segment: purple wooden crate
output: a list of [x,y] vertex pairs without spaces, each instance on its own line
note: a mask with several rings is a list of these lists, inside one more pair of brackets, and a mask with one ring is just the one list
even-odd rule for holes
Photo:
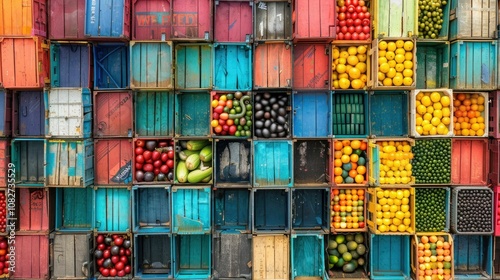
[[45,136],[45,111],[44,92],[41,90],[37,91],[15,91],[13,97],[14,101],[13,112],[13,136],[31,136],[36,137]]

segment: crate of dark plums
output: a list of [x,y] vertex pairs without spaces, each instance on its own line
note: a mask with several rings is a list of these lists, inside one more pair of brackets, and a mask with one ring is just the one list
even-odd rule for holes
[[460,187],[454,187],[452,193],[450,218],[451,222],[450,226],[452,231],[457,234],[472,234],[477,235],[482,234],[489,235],[494,233],[493,192],[490,188],[482,186],[478,187],[462,186]]

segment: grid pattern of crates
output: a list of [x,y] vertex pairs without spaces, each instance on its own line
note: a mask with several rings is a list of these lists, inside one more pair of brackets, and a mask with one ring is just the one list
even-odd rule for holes
[[[19,225],[21,232],[43,234],[35,237],[48,240],[48,232],[55,228],[53,239],[70,248],[73,241],[85,248],[94,248],[95,236],[90,231],[120,234],[129,232],[134,245],[133,275],[140,277],[152,272],[161,278],[173,275],[179,279],[216,274],[220,277],[233,277],[253,271],[254,277],[292,278],[308,275],[323,276],[323,268],[310,265],[325,257],[323,251],[330,228],[330,196],[334,189],[371,188],[370,167],[360,184],[335,183],[333,154],[336,138],[359,139],[364,143],[381,137],[400,140],[414,133],[411,89],[451,88],[457,92],[480,91],[482,96],[497,87],[495,34],[496,3],[474,3],[474,8],[451,0],[449,33],[429,42],[416,41],[416,63],[426,66],[412,69],[420,77],[411,87],[373,87],[371,91],[338,91],[330,82],[331,43],[335,36],[334,5],[329,1],[314,4],[309,1],[199,1],[193,5],[179,1],[125,1],[111,9],[117,12],[111,16],[105,2],[65,1],[61,6],[34,0],[20,9],[34,15],[11,30],[3,29],[4,51],[24,49],[12,57],[20,67],[24,62],[21,56],[34,57],[41,67],[25,66],[31,77],[2,76],[5,125],[6,146],[12,145],[11,161],[18,166],[28,165],[17,184],[32,188],[20,188],[17,197],[31,205]],[[134,150],[137,139],[197,139],[201,137],[213,140],[214,160],[213,182],[202,186],[176,185],[171,182],[134,185],[135,166]],[[290,134],[283,139],[217,137],[210,126],[212,101],[216,95],[238,91],[251,91],[252,101],[268,92],[287,96]],[[495,185],[498,165],[496,141],[498,105],[490,110],[489,139],[452,138],[450,186],[454,187]],[[457,263],[455,269],[467,274],[478,269],[486,279],[491,276],[491,250],[492,236],[456,235],[454,256],[467,252],[473,256]],[[408,252],[390,258],[403,266],[390,268],[406,277],[410,274],[410,237],[370,234],[372,254],[399,251]],[[374,0],[374,37],[401,38],[416,32],[411,23],[401,26],[382,22],[390,8]],[[283,258],[283,263],[255,263],[252,269],[247,266],[250,247],[262,261],[267,245],[276,247],[274,254]],[[376,270],[387,266],[373,258],[369,272],[364,266],[364,278],[384,277],[389,272]],[[95,17],[105,20],[110,19],[121,24],[97,28]],[[48,276],[48,258],[41,258],[40,275]],[[2,12],[9,21],[17,8],[7,5]],[[247,176],[241,176],[243,166],[234,167],[243,160],[251,166]],[[148,267],[147,262],[156,257],[162,268]],[[171,254],[157,255],[158,248],[151,244],[160,244]],[[238,258],[240,267],[229,269],[226,264]],[[489,22],[467,33],[469,26],[485,21]],[[408,6],[394,3],[390,14]],[[350,46],[349,41],[333,41],[333,46]],[[274,276],[263,271],[266,265],[275,267]],[[58,247],[59,253],[77,256],[75,252]],[[202,248],[200,256],[190,255],[192,248]],[[54,275],[80,277],[84,274],[69,275],[60,270]],[[47,18],[47,10],[64,16]],[[6,147],[4,161],[8,163],[10,149]],[[478,265],[471,264],[475,254],[479,255]],[[482,245],[486,250],[474,253],[473,249]],[[366,194],[364,217],[370,203]],[[478,11],[460,19],[470,9]],[[92,275],[94,268],[86,267],[87,275]],[[200,265],[194,269],[185,269],[185,265]],[[68,11],[80,14],[77,21]],[[84,259],[93,259],[84,249]],[[59,269],[75,264],[58,264]],[[240,66],[237,72],[232,68],[236,62]],[[36,277],[19,273],[16,277]],[[70,95],[74,100],[59,100]],[[373,153],[365,159],[373,162]],[[496,101],[496,92],[491,92],[492,99]],[[176,264],[172,270],[165,265]]]

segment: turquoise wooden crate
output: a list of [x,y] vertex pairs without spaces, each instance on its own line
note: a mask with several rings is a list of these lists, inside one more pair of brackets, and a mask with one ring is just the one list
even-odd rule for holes
[[173,82],[173,65],[172,42],[131,41],[130,46],[130,88],[135,89],[172,89],[174,85]]
[[95,230],[102,232],[128,232],[131,228],[131,215],[130,190],[125,188],[97,188],[95,191],[95,217],[94,226]]
[[175,47],[175,89],[212,89],[212,45],[208,44],[194,44],[177,44]]
[[211,261],[212,257],[211,256],[212,246],[211,235],[207,234],[201,235],[174,235],[173,242],[173,253],[174,265],[173,270],[175,279],[210,279],[212,266]]
[[220,188],[213,191],[214,201],[213,205],[214,209],[214,230],[225,233],[251,233],[251,201],[250,190],[242,188],[241,189],[229,188]]
[[254,187],[293,187],[293,160],[292,141],[286,140],[254,140],[253,145],[254,165],[253,169],[254,173],[253,179]]
[[176,234],[205,234],[211,232],[211,187],[174,187],[172,189],[172,232]]
[[497,88],[497,47],[498,45],[496,40],[480,41],[467,41],[461,40],[452,42],[450,46],[450,88],[458,90],[493,90]]
[[207,137],[211,134],[210,117],[210,94],[204,90],[199,92],[180,92],[175,94],[175,134],[177,137],[182,136],[202,136]]
[[369,112],[368,109],[368,93],[365,91],[334,91],[331,98],[332,104],[332,133],[335,138],[366,138],[369,132],[368,121]]
[[272,189],[259,189],[253,188],[252,195],[253,208],[252,212],[253,216],[253,225],[252,230],[254,234],[266,233],[283,234],[290,233],[290,216],[291,202],[290,191],[288,188]]
[[409,134],[408,126],[409,121],[408,106],[408,91],[371,91],[369,98],[369,121],[370,137],[407,137]]
[[213,90],[252,90],[252,64],[253,60],[252,55],[252,45],[250,44],[224,43],[226,44],[215,44],[213,48],[214,67],[213,71],[214,75],[213,80]]
[[294,92],[292,97],[293,109],[293,126],[292,126],[294,138],[325,138],[331,136],[331,107],[329,106],[331,97],[331,93],[327,91],[315,92],[305,91],[303,92]]
[[172,268],[173,264],[172,253],[172,234],[148,233],[142,233],[140,234],[134,234],[134,248],[133,252],[134,256],[133,261],[133,265],[134,279],[163,279],[172,278]]
[[391,38],[410,37],[417,35],[418,9],[417,0],[393,0],[389,1],[373,1],[373,7],[374,23],[373,21],[374,30],[373,37],[376,38],[381,36]]
[[449,88],[450,70],[450,44],[447,42],[431,43],[418,41],[417,44],[416,58],[417,68],[417,76],[416,87],[419,89]]
[[314,277],[320,279],[329,279],[325,269],[324,234],[291,234],[291,266],[292,280],[299,279],[303,277]]
[[137,91],[135,94],[135,131],[136,137],[149,137],[170,136],[174,136],[174,111],[175,107],[174,102],[174,93],[166,91]]
[[16,186],[39,187],[43,187],[45,182],[45,148],[47,140],[43,139],[21,138],[16,138],[11,140],[11,162],[15,171],[15,182]]
[[133,233],[150,233],[171,232],[171,195],[169,186],[146,186],[142,187],[134,186],[132,189],[132,213]]
[[492,279],[493,273],[493,237],[490,235],[462,235],[458,234],[453,236],[454,245],[454,255],[453,255],[455,279],[464,280],[469,280]]
[[449,0],[450,9],[449,38],[450,41],[459,39],[493,39],[497,37],[497,12],[498,14],[497,0]]
[[93,230],[94,213],[95,193],[92,188],[56,188],[55,215],[55,229],[62,232],[67,231],[78,231]]
[[411,279],[410,274],[410,235],[382,235],[370,234],[370,249],[369,253],[370,273],[370,279],[377,280],[379,279],[384,280],[407,280]]
[[58,140],[48,139],[46,145],[46,165],[45,169],[46,179],[45,185],[49,187],[87,187],[94,184],[94,144],[93,140]]

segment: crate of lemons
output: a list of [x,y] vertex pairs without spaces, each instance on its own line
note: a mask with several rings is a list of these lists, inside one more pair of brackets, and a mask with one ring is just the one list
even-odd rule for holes
[[407,89],[414,88],[416,80],[415,79],[415,52],[416,50],[414,40],[392,40],[380,39],[373,42],[374,55],[373,64],[373,81],[369,82],[369,87],[373,89],[391,89],[398,88]]
[[369,62],[367,58],[367,54],[369,46],[365,44],[360,45],[352,45],[348,46],[342,45],[339,46],[335,45],[332,48],[332,88],[339,90],[346,90],[350,89],[359,90],[365,89],[369,76]]

